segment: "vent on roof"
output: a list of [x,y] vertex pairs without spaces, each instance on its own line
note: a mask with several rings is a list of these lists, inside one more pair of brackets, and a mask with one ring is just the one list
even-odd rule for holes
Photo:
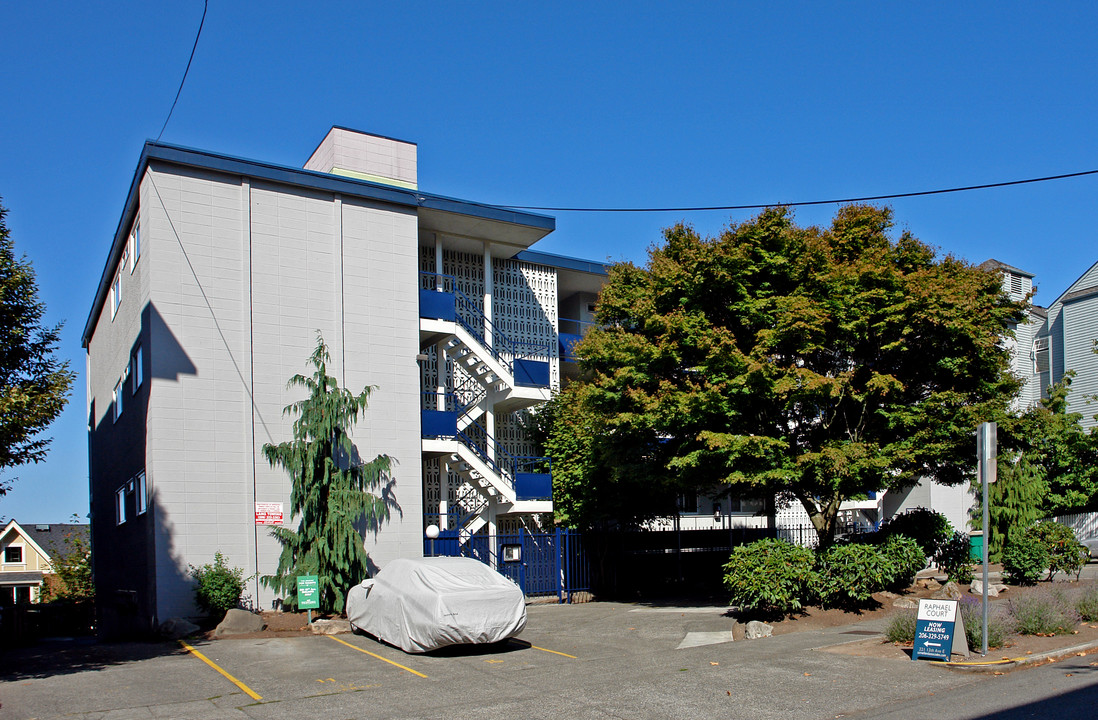
[[1014,294],[1019,295],[1023,293],[1023,280],[1020,276],[1011,274],[1010,279],[1011,293]]
[[35,526],[35,530],[39,532],[50,532],[50,525],[46,524],[39,524]]

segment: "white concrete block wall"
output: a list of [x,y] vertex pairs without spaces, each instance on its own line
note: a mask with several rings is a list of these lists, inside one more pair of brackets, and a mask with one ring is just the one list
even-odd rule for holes
[[[339,262],[336,208],[331,197],[304,193],[287,188],[257,185],[251,188],[251,225],[252,273],[251,296],[255,392],[253,456],[257,502],[283,502],[287,526],[296,528],[296,520],[290,516],[290,477],[284,469],[269,466],[261,447],[292,440],[294,418],[283,414],[284,407],[306,395],[303,390],[286,388],[287,381],[295,374],[312,375],[313,369],[307,362],[316,346],[318,330],[323,336],[332,358],[327,371],[338,378],[341,374],[342,344],[339,299]],[[282,548],[264,526],[256,527],[257,571],[263,575],[275,573]],[[259,608],[271,608],[275,594],[257,582],[254,587]]]
[[342,203],[343,223],[344,310],[346,346],[346,385],[356,392],[366,385],[377,386],[371,397],[370,408],[354,435],[362,458],[371,459],[384,452],[395,460],[392,476],[394,498],[400,509],[393,512],[389,523],[365,542],[372,559],[379,567],[392,559],[423,554],[423,489],[419,408],[420,376],[418,361],[418,222],[416,213],[345,198]]
[[417,146],[412,143],[339,128],[332,128],[315,152],[304,165],[305,169],[322,172],[347,171],[396,180],[401,183],[408,183],[414,186],[417,182]]
[[145,189],[144,259],[149,264],[152,321],[150,391],[147,438],[147,474],[157,529],[157,619],[193,614],[193,599],[188,566],[210,563],[218,550],[248,574],[254,573],[253,505],[251,456],[249,326],[246,300],[247,252],[241,238],[242,216],[240,179],[164,167],[149,172]]

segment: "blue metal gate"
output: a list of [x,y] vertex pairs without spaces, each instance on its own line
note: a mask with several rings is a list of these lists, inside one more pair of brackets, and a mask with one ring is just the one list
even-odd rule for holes
[[493,536],[475,534],[464,544],[460,543],[456,531],[443,532],[436,541],[425,541],[424,555],[472,557],[496,568],[500,573],[513,580],[528,597],[543,597],[556,595],[559,602],[574,602],[576,592],[590,592],[590,571],[581,535],[577,531],[558,529],[550,533],[531,533],[521,529],[519,533]]

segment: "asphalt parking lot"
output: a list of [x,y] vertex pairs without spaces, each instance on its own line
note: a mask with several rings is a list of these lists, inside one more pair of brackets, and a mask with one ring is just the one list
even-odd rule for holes
[[460,649],[413,656],[364,636],[350,635],[202,641],[187,647],[172,643],[88,644],[57,642],[6,653],[0,679],[0,718],[69,718],[115,720],[134,718],[456,718],[673,718],[677,717],[814,718],[848,715],[986,680],[934,667],[931,663],[866,658],[820,651],[824,647],[865,640],[877,628],[866,624],[745,641],[731,641],[732,622],[723,608],[655,606],[600,602],[576,605],[531,605],[527,630],[501,647]]

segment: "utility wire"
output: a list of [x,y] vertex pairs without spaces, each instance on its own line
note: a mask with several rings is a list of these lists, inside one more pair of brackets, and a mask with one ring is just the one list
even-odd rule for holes
[[208,7],[208,0],[204,0],[204,9],[200,23],[185,70],[175,97],[160,132],[155,140],[159,141],[165,130],[180,96],[182,90],[194,57],[195,51],[201,35]]
[[792,207],[862,202],[942,194],[1036,183],[1098,174],[1098,170],[1085,171],[1012,181],[913,192],[823,200],[737,205],[683,207],[659,207],[637,208],[609,207],[563,207],[502,205],[497,207],[518,210],[568,212],[603,212],[626,213],[737,210],[763,209],[770,207]]

